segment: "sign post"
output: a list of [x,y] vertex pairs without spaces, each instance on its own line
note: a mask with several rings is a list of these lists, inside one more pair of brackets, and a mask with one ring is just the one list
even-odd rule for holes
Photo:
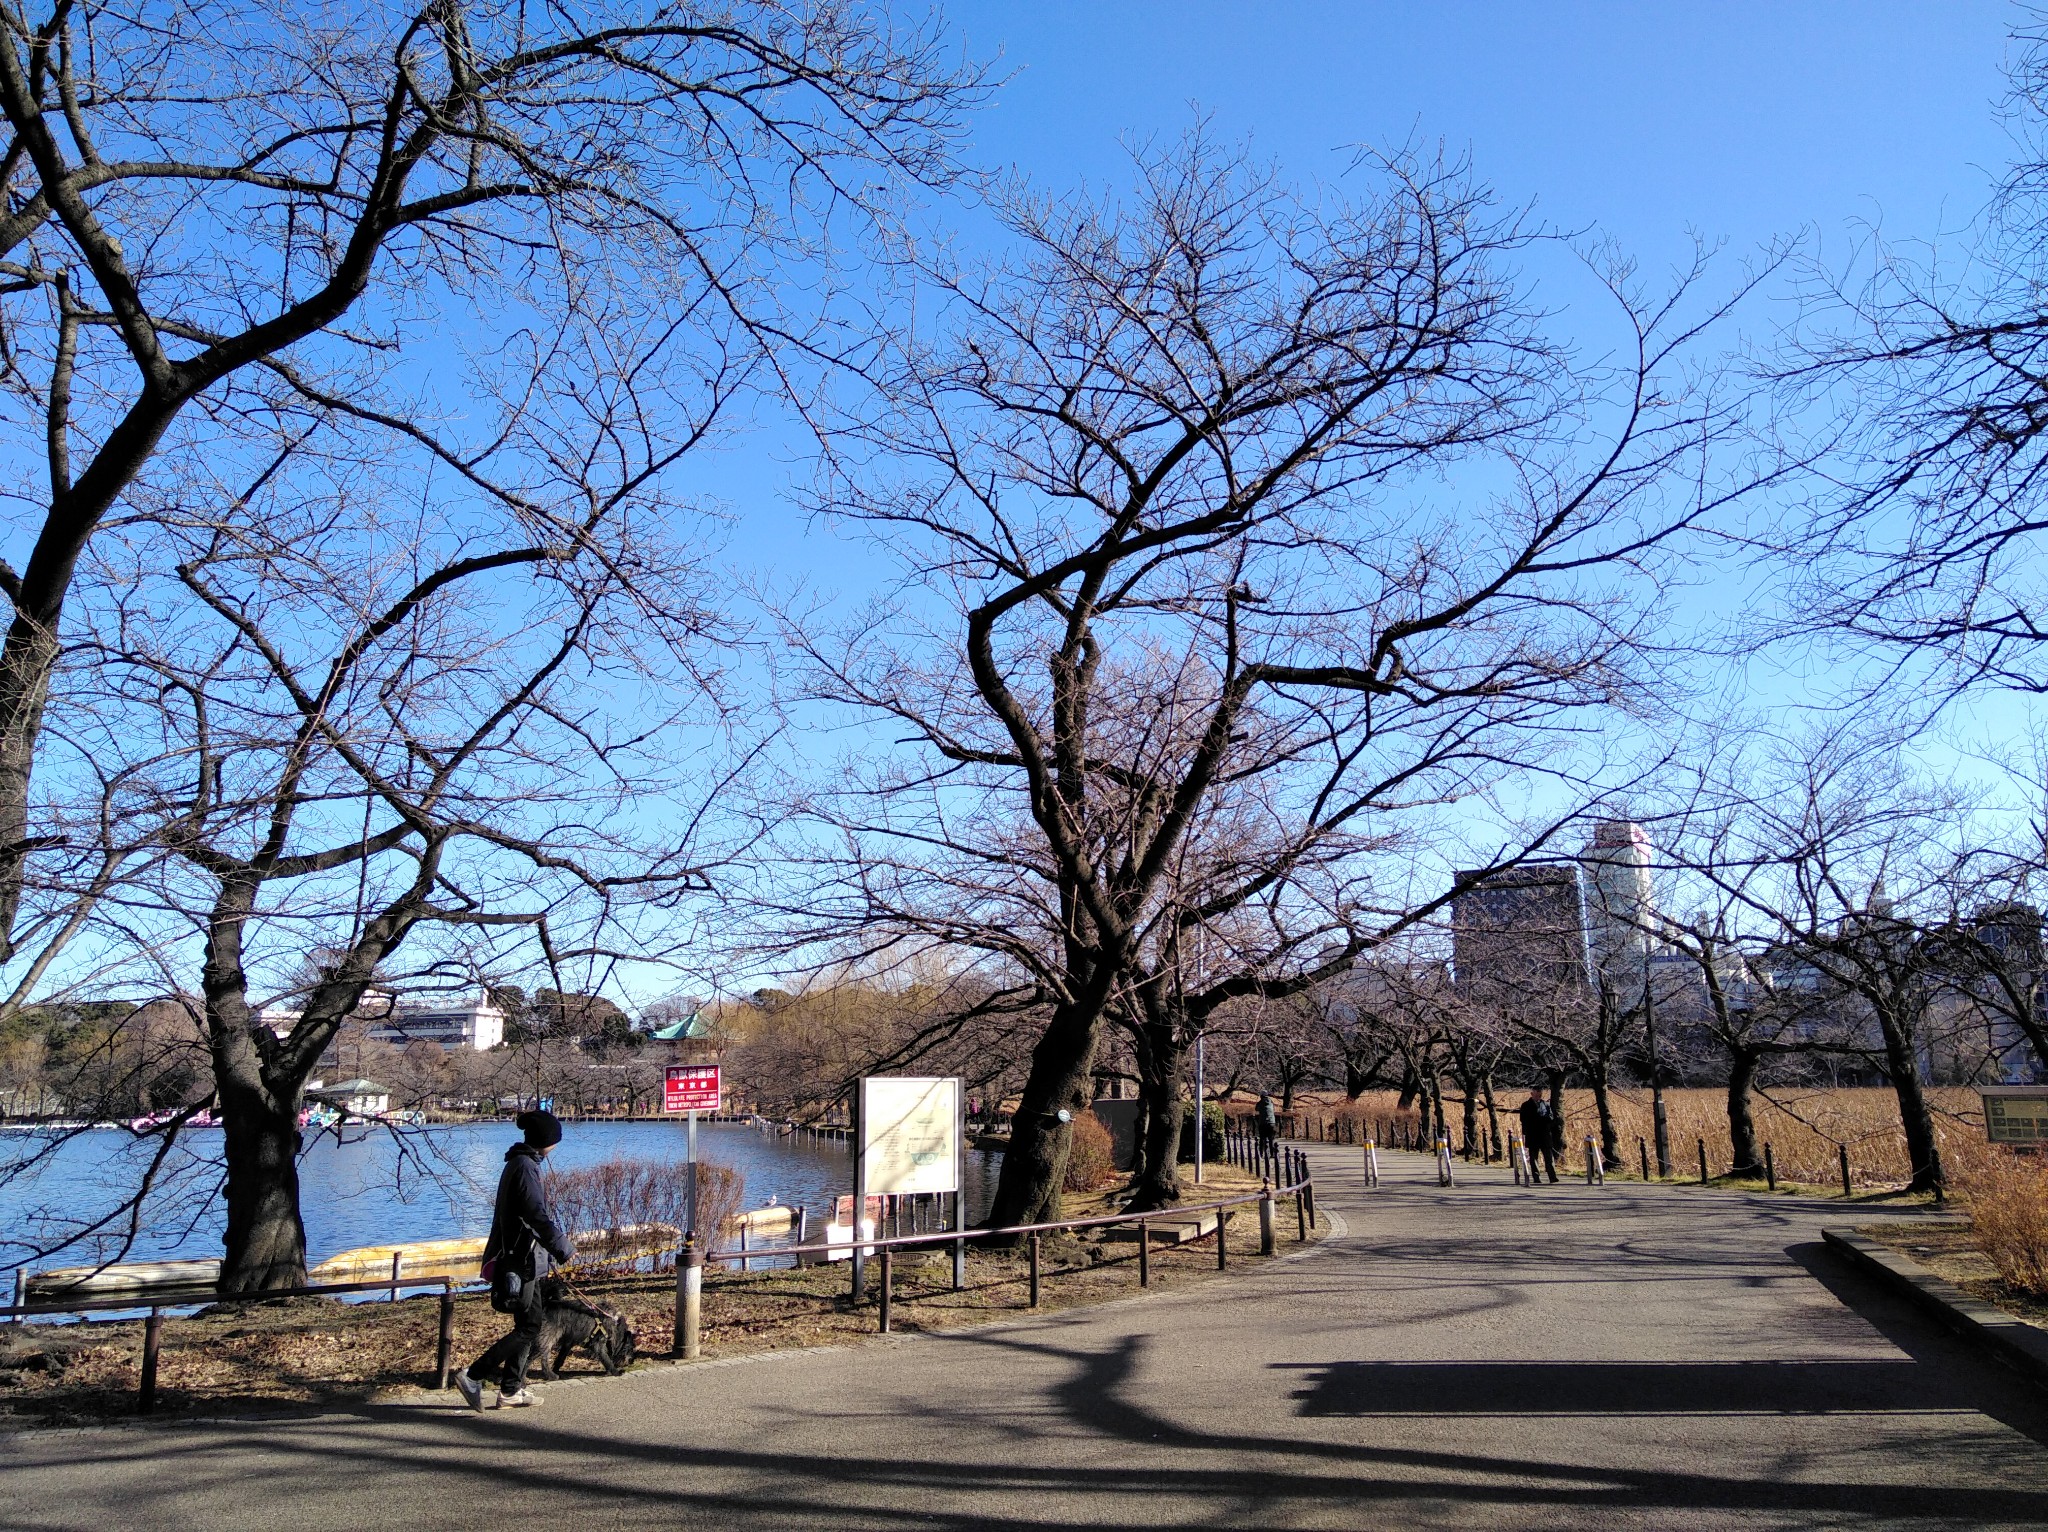
[[721,1065],[706,1065],[670,1065],[665,1072],[663,1108],[665,1113],[686,1112],[686,1165],[687,1185],[685,1238],[696,1237],[698,1220],[697,1119],[699,1110],[707,1109],[716,1112],[722,1103]]
[[1204,1099],[1204,1035],[1198,1034],[1194,1047],[1194,1092],[1195,1114],[1193,1159],[1193,1177],[1196,1185],[1203,1184],[1204,1146],[1206,1127]]

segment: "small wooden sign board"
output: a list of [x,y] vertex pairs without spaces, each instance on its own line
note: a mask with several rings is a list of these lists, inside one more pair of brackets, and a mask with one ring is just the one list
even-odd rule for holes
[[1980,1086],[1985,1113],[1987,1139],[1993,1143],[2019,1146],[2037,1146],[2048,1144],[2048,1085]]

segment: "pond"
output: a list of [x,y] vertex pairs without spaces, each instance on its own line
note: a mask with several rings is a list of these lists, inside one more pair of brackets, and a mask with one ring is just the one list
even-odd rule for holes
[[[520,1136],[508,1121],[388,1131],[310,1134],[300,1165],[302,1208],[312,1262],[355,1247],[486,1233],[504,1151]],[[21,1263],[30,1244],[45,1243],[57,1229],[79,1229],[116,1210],[125,1189],[136,1184],[157,1144],[115,1128],[85,1131],[56,1146],[43,1134],[18,1128],[0,1132],[0,1173],[47,1148],[41,1163],[0,1182],[0,1268]],[[699,1155],[740,1173],[749,1209],[775,1201],[824,1213],[832,1196],[851,1192],[852,1157],[844,1145],[787,1139],[743,1123],[702,1123],[699,1128]],[[225,1209],[217,1194],[219,1131],[194,1130],[182,1135],[164,1190],[150,1200],[127,1260],[214,1258],[220,1254]],[[686,1149],[681,1122],[571,1122],[549,1164],[566,1170],[616,1158],[681,1163]],[[969,1151],[964,1168],[964,1200],[970,1220],[982,1217],[992,1199],[999,1155]],[[31,1265],[88,1264],[96,1253],[85,1245]]]

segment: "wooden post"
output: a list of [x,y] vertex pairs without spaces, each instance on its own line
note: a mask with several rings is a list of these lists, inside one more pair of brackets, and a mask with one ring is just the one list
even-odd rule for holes
[[1311,1228],[1315,1226],[1316,1220],[1315,1193],[1312,1175],[1307,1174],[1305,1169],[1303,1185],[1307,1223]]
[[885,1245],[879,1250],[880,1264],[879,1279],[880,1283],[878,1304],[879,1310],[879,1333],[891,1333],[891,1307],[893,1287],[893,1276],[892,1261],[893,1247]]
[[403,1255],[402,1251],[394,1251],[391,1260],[391,1268],[390,1277],[392,1285],[387,1291],[387,1301],[396,1301],[398,1294],[398,1284],[401,1274]]
[[1852,1196],[1851,1176],[1848,1153],[1846,1144],[1840,1144],[1838,1148],[1841,1180],[1845,1199]]
[[158,1307],[151,1307],[145,1325],[138,1404],[139,1413],[148,1414],[154,1411],[157,1399],[160,1349],[162,1325],[162,1310]]
[[1708,1168],[1706,1149],[1704,1138],[1699,1137],[1697,1143],[1700,1177],[1700,1184],[1707,1185],[1710,1179]]
[[444,1277],[439,1302],[439,1316],[437,1342],[437,1388],[445,1391],[449,1387],[452,1355],[455,1303],[455,1294],[451,1281]]
[[1644,1137],[1638,1136],[1638,1142],[1642,1181],[1647,1182],[1651,1180],[1647,1145]]
[[1219,1207],[1216,1211],[1217,1224],[1216,1233],[1217,1269],[1221,1271],[1227,1269],[1227,1221],[1230,1209]]
[[686,1239],[679,1251],[677,1265],[677,1287],[672,1354],[684,1360],[696,1360],[700,1350],[703,1252],[693,1239]]
[[1260,1242],[1259,1253],[1263,1256],[1272,1256],[1275,1251],[1274,1211],[1271,1182],[1263,1182],[1259,1205]]
[[1147,1220],[1142,1217],[1138,1221],[1139,1263],[1139,1278],[1141,1287],[1149,1287],[1150,1275],[1149,1246],[1149,1232]]
[[1773,1149],[1771,1143],[1765,1142],[1765,1165],[1768,1190],[1775,1191],[1776,1180]]
[[1298,1231],[1298,1242],[1305,1242],[1308,1230],[1308,1221],[1306,1211],[1306,1182],[1297,1184],[1295,1195]]
[[1028,1307],[1037,1308],[1040,1303],[1040,1235],[1034,1231],[1029,1237],[1029,1288]]

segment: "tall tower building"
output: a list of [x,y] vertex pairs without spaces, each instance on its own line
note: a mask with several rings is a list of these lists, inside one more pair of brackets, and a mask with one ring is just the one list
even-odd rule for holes
[[1597,821],[1592,837],[1580,858],[1586,896],[1588,946],[1594,972],[1619,993],[1641,988],[1652,947],[1655,912],[1650,865],[1652,844],[1644,827],[1629,820]]

